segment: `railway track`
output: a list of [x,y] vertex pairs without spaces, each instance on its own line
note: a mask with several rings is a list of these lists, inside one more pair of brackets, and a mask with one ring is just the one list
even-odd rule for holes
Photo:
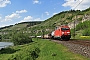
[[71,43],[78,44],[85,46],[90,46],[90,40],[71,40],[67,42]]
[[70,39],[69,41],[65,41],[55,40],[50,40],[52,41],[63,45],[67,47],[67,49],[68,47],[71,52],[80,54],[86,57],[90,58],[90,40],[78,40]]
[[85,40],[75,39],[71,39],[68,41],[63,41],[57,40],[53,40],[51,41],[58,42],[65,42],[69,43],[78,44],[86,46],[90,46],[90,40]]

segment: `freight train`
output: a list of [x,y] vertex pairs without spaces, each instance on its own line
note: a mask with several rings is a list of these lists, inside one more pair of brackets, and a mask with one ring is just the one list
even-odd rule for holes
[[49,34],[43,36],[43,38],[49,38],[56,39],[65,40],[69,40],[71,38],[71,34],[70,29],[68,26],[61,26],[57,28],[55,30]]

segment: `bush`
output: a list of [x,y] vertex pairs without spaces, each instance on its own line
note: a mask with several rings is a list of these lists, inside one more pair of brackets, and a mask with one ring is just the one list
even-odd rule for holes
[[16,52],[16,50],[8,47],[7,48],[3,48],[0,50],[0,54],[11,54],[15,52]]
[[82,34],[84,36],[90,36],[90,29],[85,29]]
[[35,49],[35,47],[31,49],[31,48],[28,47],[28,49],[26,48],[25,50],[19,51],[19,52],[14,54],[9,58],[7,59],[10,60],[36,60],[36,58],[38,58],[40,51],[40,49],[36,47]]
[[19,45],[26,44],[32,42],[32,40],[28,35],[28,34],[21,32],[14,33],[16,32],[14,32],[12,36],[12,40],[14,44],[15,45]]
[[90,28],[90,21],[86,21],[84,22],[82,24],[82,22],[77,25],[76,28],[77,32],[79,30],[81,30],[85,29]]

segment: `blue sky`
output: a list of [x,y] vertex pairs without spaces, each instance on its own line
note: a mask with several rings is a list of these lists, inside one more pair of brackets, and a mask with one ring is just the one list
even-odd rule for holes
[[81,1],[83,2],[75,9],[78,10],[76,9],[83,10],[87,8],[90,7],[90,1],[88,0],[83,0],[84,1],[81,0],[0,0],[0,27],[2,27],[15,24],[17,23],[31,21],[43,21],[47,19],[60,12],[73,9],[76,5],[77,6]]

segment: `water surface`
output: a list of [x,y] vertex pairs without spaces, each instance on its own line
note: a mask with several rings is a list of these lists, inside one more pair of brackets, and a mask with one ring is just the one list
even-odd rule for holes
[[11,42],[0,42],[0,49],[4,48],[15,45]]

